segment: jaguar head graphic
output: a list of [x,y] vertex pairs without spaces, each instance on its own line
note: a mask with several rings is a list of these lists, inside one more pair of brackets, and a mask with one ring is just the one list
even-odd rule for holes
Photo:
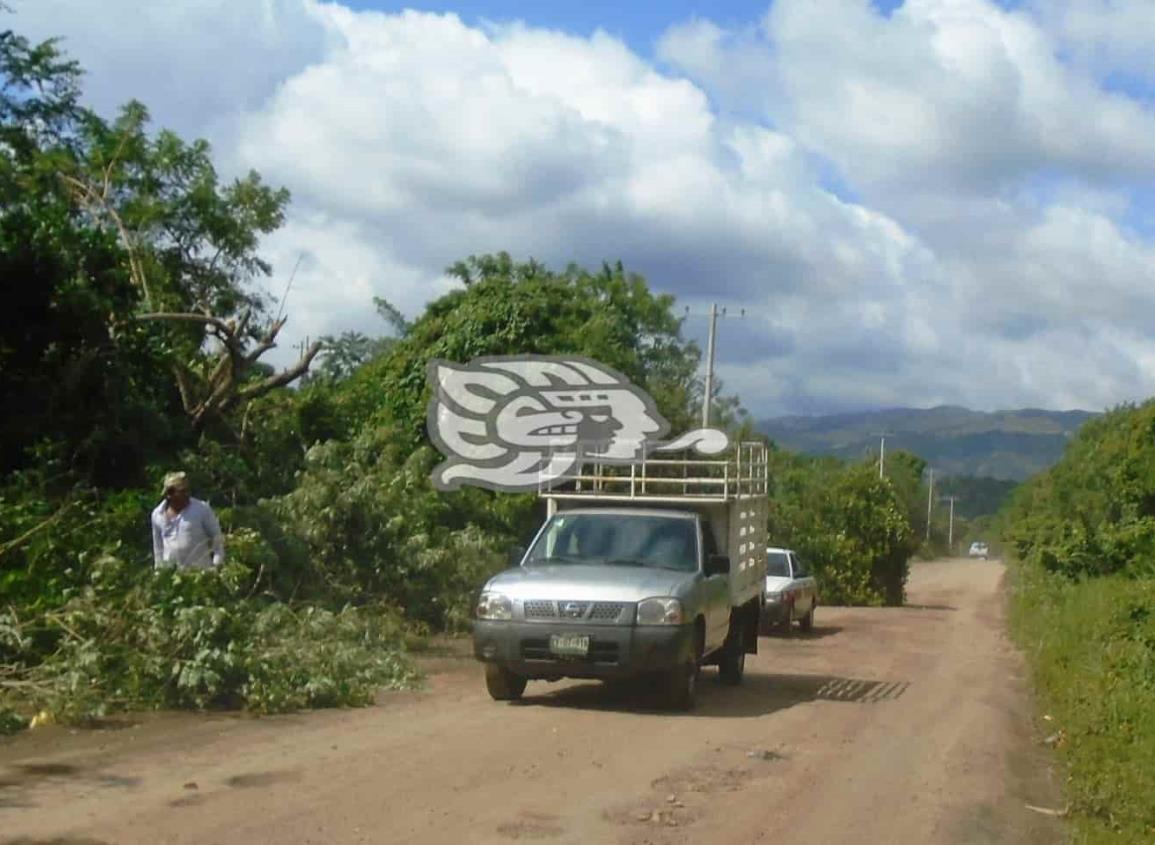
[[433,472],[433,482],[441,490],[454,490],[467,483],[503,491],[525,491],[543,488],[576,472],[581,462],[626,463],[641,459],[649,445],[668,432],[670,424],[661,416],[652,398],[615,370],[582,357],[510,356],[481,358],[464,365],[434,359],[428,366],[427,377],[434,393],[427,412],[427,427],[432,441],[448,459]]

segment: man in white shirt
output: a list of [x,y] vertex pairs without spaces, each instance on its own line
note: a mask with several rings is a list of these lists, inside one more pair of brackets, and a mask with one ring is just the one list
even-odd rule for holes
[[185,472],[167,474],[164,480],[164,499],[151,514],[155,567],[174,566],[181,569],[196,568],[202,569],[220,565],[224,560],[224,538],[217,518],[208,504],[191,496],[189,483]]

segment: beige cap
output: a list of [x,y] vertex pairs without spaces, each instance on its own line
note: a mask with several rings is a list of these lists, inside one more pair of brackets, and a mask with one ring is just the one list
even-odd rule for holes
[[186,472],[170,472],[164,478],[162,492],[166,491],[172,486],[183,486],[188,487],[189,484]]

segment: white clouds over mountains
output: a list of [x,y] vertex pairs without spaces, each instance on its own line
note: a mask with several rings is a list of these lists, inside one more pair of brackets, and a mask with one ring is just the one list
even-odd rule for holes
[[747,321],[728,325],[720,347],[722,376],[756,413],[773,413],[947,401],[976,406],[1096,407],[1155,392],[1155,346],[1144,321],[1155,305],[1155,244],[1129,227],[1139,189],[1155,177],[1155,108],[1139,93],[1105,89],[1105,62],[1142,79],[1143,53],[1128,46],[1126,24],[1143,6],[1092,3],[1098,15],[1004,10],[984,0],[914,0],[885,17],[863,0],[776,0],[763,19],[736,33],[703,21],[672,22],[652,61],[604,34],[585,38],[513,23],[471,28],[453,15],[360,13],[339,5],[287,0],[242,4],[173,2],[142,15],[126,0],[91,9],[80,0],[41,0],[17,6],[16,28],[33,36],[65,35],[67,48],[90,69],[89,90],[102,108],[135,96],[147,102],[160,123],[211,137],[223,170],[253,167],[294,193],[290,224],[268,242],[280,284],[304,252],[289,311],[297,335],[378,327],[370,297],[384,295],[412,314],[449,287],[441,269],[470,253],[503,250],[556,265],[621,260],[682,300],[747,306]]

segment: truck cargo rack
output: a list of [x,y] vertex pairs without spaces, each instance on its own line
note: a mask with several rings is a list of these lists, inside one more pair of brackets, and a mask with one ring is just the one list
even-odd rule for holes
[[768,497],[768,447],[759,441],[743,441],[718,458],[678,457],[645,458],[630,464],[583,464],[575,475],[551,487],[543,476],[539,481],[538,496],[549,501],[591,500],[596,502],[715,504]]

